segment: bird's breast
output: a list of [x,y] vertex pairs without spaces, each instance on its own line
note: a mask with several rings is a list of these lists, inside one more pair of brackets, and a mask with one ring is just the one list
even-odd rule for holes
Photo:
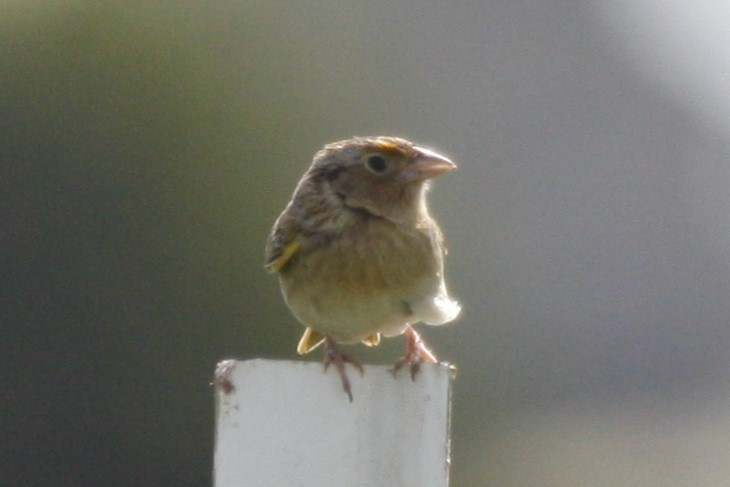
[[306,259],[302,255],[303,273],[310,277],[321,279],[331,286],[335,286],[343,292],[364,293],[392,292],[408,287],[425,276],[438,273],[441,255],[429,233],[415,228],[404,228],[387,220],[376,218],[372,218],[345,229],[338,238],[333,238],[319,249],[314,249]]
[[442,253],[432,231],[416,228],[404,228],[386,220],[372,218],[346,228],[337,237],[313,244],[309,249],[304,244],[302,253],[294,264],[281,274],[282,290],[289,306],[300,321],[322,332],[338,336],[343,341],[357,340],[363,335],[409,322],[409,308],[403,297],[412,295],[415,289],[437,289],[440,279]]

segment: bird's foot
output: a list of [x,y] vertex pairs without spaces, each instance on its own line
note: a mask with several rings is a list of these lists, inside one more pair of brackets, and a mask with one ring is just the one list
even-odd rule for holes
[[331,364],[334,364],[341,378],[343,388],[352,403],[353,397],[351,390],[351,385],[347,375],[345,365],[349,363],[363,375],[364,371],[362,364],[358,359],[350,355],[342,353],[334,340],[328,337],[325,340],[325,354],[324,367],[325,372]]
[[421,362],[438,363],[435,356],[425,343],[419,334],[409,325],[405,331],[407,342],[405,355],[396,361],[393,370],[394,376],[407,363],[410,367],[410,373],[413,381],[420,369]]

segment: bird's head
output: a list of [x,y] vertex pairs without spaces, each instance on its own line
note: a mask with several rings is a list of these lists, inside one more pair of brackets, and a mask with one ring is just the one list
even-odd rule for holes
[[392,137],[377,136],[373,137],[359,137],[329,144],[316,154],[309,172],[311,177],[323,186],[323,190],[339,199],[348,208],[399,222],[416,219],[422,215],[427,215],[425,195],[430,180],[457,167],[451,160],[431,150],[419,147],[404,139]]

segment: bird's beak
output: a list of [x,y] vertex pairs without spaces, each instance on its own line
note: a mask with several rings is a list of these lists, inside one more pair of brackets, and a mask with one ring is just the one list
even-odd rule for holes
[[456,164],[446,157],[428,149],[416,147],[418,154],[404,172],[406,177],[410,181],[425,180],[434,178],[442,174],[456,169]]

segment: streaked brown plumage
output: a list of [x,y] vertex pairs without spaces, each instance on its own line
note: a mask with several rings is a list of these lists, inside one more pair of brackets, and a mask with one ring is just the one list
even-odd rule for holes
[[336,363],[348,396],[353,399],[343,365],[348,361],[363,370],[355,359],[341,353],[336,345],[361,342],[370,346],[379,344],[381,335],[392,336],[406,333],[408,338],[406,355],[396,363],[396,369],[408,363],[414,376],[421,361],[436,361],[410,325],[419,322],[442,324],[453,320],[460,311],[459,305],[448,296],[443,277],[443,259],[445,249],[440,229],[428,211],[426,196],[429,180],[455,168],[453,161],[403,139],[392,137],[358,137],[327,145],[315,155],[312,165],[301,179],[290,202],[276,221],[266,246],[266,269],[278,274],[285,301],[297,319],[307,327],[298,347],[299,354],[307,353],[322,343],[326,344],[326,365]]

